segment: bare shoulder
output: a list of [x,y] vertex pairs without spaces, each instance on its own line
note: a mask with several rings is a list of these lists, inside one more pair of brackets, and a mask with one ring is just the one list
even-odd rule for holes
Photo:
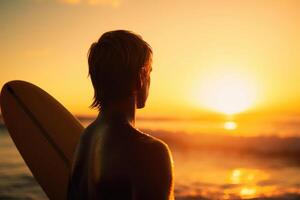
[[93,139],[95,139],[95,137],[99,136],[99,133],[103,131],[106,127],[102,125],[100,127],[97,123],[93,122],[94,123],[89,124],[84,130],[80,137],[80,140],[82,143],[86,143]]
[[134,186],[134,192],[137,199],[162,199],[166,200],[169,199],[173,199],[173,186],[174,188],[173,179],[173,162],[172,158],[171,153],[167,144],[159,139],[139,131],[138,132],[138,139],[139,147],[136,159],[133,163],[134,167],[133,166],[134,171],[132,174],[134,178],[133,180]]
[[140,153],[141,153],[144,159],[146,159],[154,161],[160,161],[160,163],[163,159],[165,162],[172,163],[172,157],[171,152],[167,144],[163,141],[162,140],[143,132],[138,130],[137,129],[135,133]]
[[135,133],[139,142],[143,145],[157,149],[165,150],[169,150],[169,148],[167,144],[162,140],[153,136],[150,135],[146,133],[136,129],[135,132],[137,133]]

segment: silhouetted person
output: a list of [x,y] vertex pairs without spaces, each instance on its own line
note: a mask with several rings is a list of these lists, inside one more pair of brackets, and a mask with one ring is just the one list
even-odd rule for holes
[[166,200],[173,199],[173,177],[172,160],[170,152],[167,145],[163,142],[136,129],[135,126],[135,113],[136,109],[143,108],[147,99],[150,82],[150,73],[152,69],[152,52],[151,48],[140,36],[128,31],[120,30],[104,33],[99,40],[91,45],[88,56],[89,72],[94,89],[94,100],[91,106],[97,108],[101,112],[95,120],[85,130],[77,147],[68,192],[68,199],[77,200],[88,200],[92,199],[107,200]]

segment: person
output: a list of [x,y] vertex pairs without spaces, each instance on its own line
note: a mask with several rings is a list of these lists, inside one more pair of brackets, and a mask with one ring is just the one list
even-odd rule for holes
[[103,200],[169,200],[174,199],[173,188],[173,163],[170,151],[167,145],[162,141],[138,130],[135,126],[135,115],[136,109],[140,109],[144,107],[147,99],[150,83],[150,73],[152,70],[152,51],[150,46],[138,35],[132,32],[123,30],[117,30],[104,33],[99,40],[91,45],[88,56],[89,73],[94,90],[94,100],[91,107],[99,109],[99,115],[84,131],[77,146],[68,188],[68,199],[77,200],[92,200],[96,199]]

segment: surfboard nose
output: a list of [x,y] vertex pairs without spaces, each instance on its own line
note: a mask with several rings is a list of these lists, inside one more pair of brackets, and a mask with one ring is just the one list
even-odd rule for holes
[[13,88],[15,85],[22,84],[28,84],[28,82],[20,80],[11,80],[13,81],[6,82],[1,89],[0,96],[0,106],[2,115],[4,114],[3,112],[5,105],[4,106],[5,102],[5,97],[10,94],[14,94],[14,92]]
[[13,80],[6,82],[3,86],[0,93],[0,106],[2,110],[2,105],[1,100],[6,96],[8,92],[10,93],[14,93],[13,87],[20,84],[25,85],[29,84],[31,83],[21,80]]
[[[0,106],[2,115],[6,114],[5,113],[5,108],[4,103],[5,105],[4,101],[6,96],[10,94],[8,94],[9,92],[10,89],[11,91],[10,87],[10,83],[14,81],[10,81],[6,83],[5,83],[2,88],[0,94]],[[5,123],[5,120],[4,121]]]
[[8,91],[9,83],[11,82],[8,82],[4,84],[1,90],[0,95],[0,105],[3,105],[1,103],[1,99],[5,96]]

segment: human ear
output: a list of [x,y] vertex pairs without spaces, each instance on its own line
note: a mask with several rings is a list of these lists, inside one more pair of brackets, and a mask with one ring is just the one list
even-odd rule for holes
[[145,70],[145,68],[143,67],[141,68],[140,69],[138,74],[136,89],[138,90],[142,89],[144,84]]

